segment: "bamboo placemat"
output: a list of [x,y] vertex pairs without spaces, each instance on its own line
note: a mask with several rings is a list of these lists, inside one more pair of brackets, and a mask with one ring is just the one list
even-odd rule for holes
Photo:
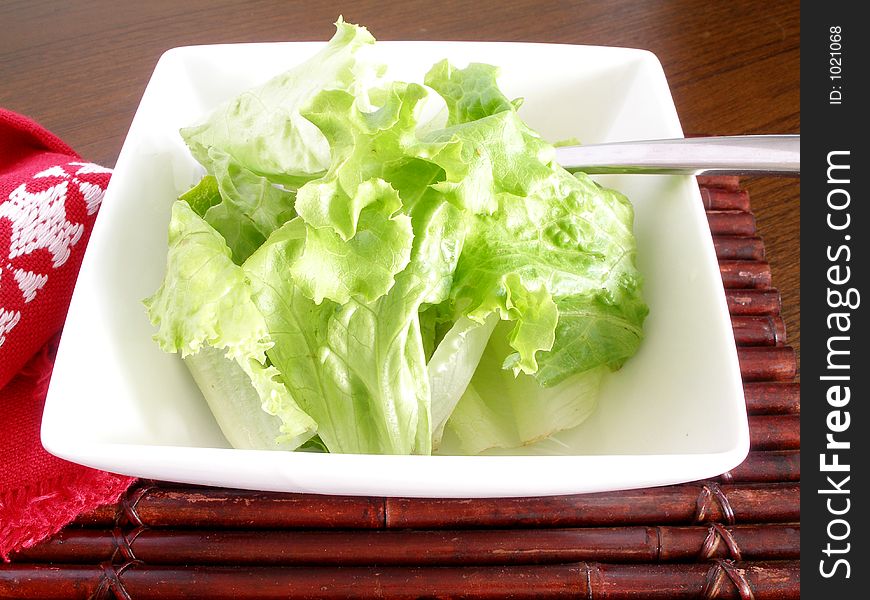
[[354,597],[595,598],[737,598],[754,600],[800,598],[799,383],[794,382],[797,364],[780,316],[780,300],[756,229],[748,195],[733,177],[700,178],[701,190],[717,253],[735,335],[749,414],[751,451],[745,463],[715,479],[665,487],[575,496],[473,500],[348,497],[266,493],[141,481],[117,504],[87,514],[46,542],[13,556],[12,563],[0,566],[0,597],[105,598],[349,598]]

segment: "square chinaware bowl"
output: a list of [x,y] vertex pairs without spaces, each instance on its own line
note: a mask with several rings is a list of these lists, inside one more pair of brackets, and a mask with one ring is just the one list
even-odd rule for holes
[[[170,204],[199,179],[202,171],[182,142],[178,129],[198,122],[217,104],[308,58],[323,46],[317,43],[270,43],[183,47],[167,51],[158,62],[133,121],[97,220],[73,297],[45,407],[41,439],[50,453],[92,467],[146,478],[273,491],[436,497],[518,496],[592,492],[678,483],[716,475],[737,466],[748,452],[748,427],[736,350],[714,249],[695,179],[675,176],[601,176],[599,181],[626,194],[635,206],[638,262],[650,311],[639,353],[604,381],[596,412],[578,428],[558,435],[558,444],[534,445],[489,456],[387,456],[241,450],[229,446],[181,359],[158,349],[142,301],[157,289],[165,272]],[[377,42],[373,56],[389,65],[392,79],[420,82],[430,66],[445,57],[458,66],[480,61],[501,67],[500,84],[508,97],[524,97],[520,115],[549,141],[576,138],[587,143],[683,136],[663,70],[655,56],[645,51],[620,48],[538,44],[447,42]]]

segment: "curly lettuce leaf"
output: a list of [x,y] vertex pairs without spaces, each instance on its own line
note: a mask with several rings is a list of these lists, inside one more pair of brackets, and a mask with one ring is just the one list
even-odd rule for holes
[[358,229],[350,240],[345,240],[331,227],[312,227],[299,219],[293,224],[304,231],[305,239],[304,249],[296,262],[291,265],[289,272],[305,294],[319,304],[324,298],[343,304],[352,299],[364,302],[371,302],[384,295],[394,285],[396,277],[408,264],[411,255],[413,234],[410,218],[399,211],[401,202],[395,190],[386,181],[375,179],[363,183],[357,187],[355,194],[358,204],[362,206],[357,223]]
[[397,275],[394,287],[372,303],[351,299],[341,304],[328,300],[318,305],[303,292],[293,278],[286,276],[305,253],[307,231],[299,219],[290,222],[275,232],[243,266],[254,290],[254,300],[264,315],[274,344],[267,352],[271,361],[285,376],[286,384],[306,411],[317,421],[319,437],[331,452],[402,454],[431,452],[430,392],[419,314],[423,302],[445,300],[449,287],[449,278],[459,254],[464,228],[455,208],[437,197],[418,203],[409,218],[414,227],[414,245],[408,266]]
[[339,306],[328,300],[318,304],[303,294],[288,273],[304,250],[306,230],[297,218],[275,231],[266,242],[246,261],[242,267],[250,282],[253,300],[263,316],[273,344],[267,351],[270,361],[283,375],[287,386],[304,409],[317,422],[319,438],[329,450],[335,452],[364,452],[377,447],[372,428],[366,426],[367,409],[359,404],[335,402],[334,388],[342,383],[329,378],[324,368],[321,351],[329,328],[329,320]]
[[421,86],[410,84],[393,84],[383,92],[382,105],[370,112],[359,105],[359,99],[343,90],[324,91],[317,95],[304,113],[325,135],[332,149],[333,161],[329,170],[323,177],[305,184],[298,192],[296,210],[305,224],[307,240],[305,252],[290,269],[305,294],[318,303],[325,298],[343,304],[352,299],[363,303],[375,301],[393,286],[397,274],[407,266],[412,248],[413,231],[404,200],[383,176],[388,175],[402,181],[406,165],[416,170],[418,166],[410,163],[404,148],[412,142],[417,121],[414,112],[417,103],[426,93]]
[[306,61],[261,85],[245,92],[218,107],[203,124],[181,129],[181,134],[194,156],[212,174],[216,174],[210,149],[216,149],[232,157],[233,161],[245,168],[274,182],[295,187],[322,174],[331,164],[327,141],[317,127],[301,115],[301,110],[316,94],[325,89],[345,89],[357,93],[369,87],[382,69],[358,58],[361,49],[374,43],[374,39],[365,28],[350,24],[339,19],[336,24],[336,33],[326,46]]
[[231,253],[223,238],[185,202],[177,201],[173,204],[168,237],[169,248],[166,273],[163,281],[156,293],[144,301],[151,321],[158,329],[154,339],[165,352],[179,352],[183,357],[197,352],[205,345],[225,350],[231,358],[252,358],[264,362],[266,349],[270,344],[266,324],[250,296],[250,290],[242,270],[231,260]]
[[363,402],[370,406],[377,425],[382,428],[378,438],[387,444],[386,452],[428,454],[432,452],[432,408],[425,349],[419,314],[425,303],[439,303],[447,297],[451,275],[459,255],[465,234],[464,221],[456,209],[442,199],[432,196],[417,203],[410,215],[414,228],[414,245],[409,266],[396,277],[396,284],[386,295],[367,305],[352,301],[341,307],[330,321],[326,358],[334,379],[355,382],[343,391],[346,401]]
[[[169,248],[165,278],[156,293],[144,301],[150,320],[159,329],[154,337],[164,351],[181,354],[198,381],[222,429],[231,443],[260,449],[295,448],[314,435],[318,426],[297,404],[285,386],[277,369],[267,364],[266,352],[272,345],[267,324],[252,298],[250,285],[242,269],[232,261],[230,251],[222,237],[184,201],[177,201],[173,206],[169,230]],[[277,419],[237,420],[237,415],[255,412],[254,405]],[[228,371],[222,370],[223,357],[231,364]],[[204,373],[209,382],[202,386]]]
[[[574,374],[605,364],[615,369],[637,349],[646,308],[639,296],[640,276],[634,264],[633,213],[627,200],[616,192],[602,189],[584,175],[573,176],[552,161],[552,148],[522,122],[513,104],[497,90],[495,69],[474,65],[458,70],[440,62],[427,76],[426,83],[445,97],[450,113],[447,129],[434,135],[451,150],[448,159],[441,162],[449,183],[452,173],[461,174],[461,186],[484,165],[487,202],[494,209],[476,211],[455,274],[451,293],[455,312],[481,322],[492,312],[514,324],[507,338],[512,352],[503,358],[503,364],[517,373],[544,374],[539,380],[543,385],[554,385]],[[585,351],[583,344],[594,330],[597,352]],[[436,162],[444,152],[432,155]]]
[[[416,124],[415,107],[425,95],[424,87],[418,85],[394,83],[384,90],[382,102],[376,109],[370,111],[360,104],[360,98],[342,90],[321,91],[303,112],[304,116],[317,126],[329,142],[333,160],[329,170],[323,177],[307,184],[300,189],[296,207],[298,213],[309,226],[316,228],[331,228],[344,241],[351,239],[356,232],[361,211],[366,207],[366,196],[358,194],[358,187],[374,179],[381,179],[396,166],[401,166],[408,161],[406,147],[413,143]],[[402,203],[397,196],[395,208],[401,207]]]
[[199,183],[179,198],[184,201],[223,237],[232,253],[234,262],[240,264],[264,242],[271,232],[295,216],[295,193],[274,185],[268,180],[235,163],[230,156],[212,148],[208,153],[213,162],[215,174],[203,177]]

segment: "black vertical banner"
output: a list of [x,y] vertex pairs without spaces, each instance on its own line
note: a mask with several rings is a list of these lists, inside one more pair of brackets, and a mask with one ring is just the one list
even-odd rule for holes
[[801,104],[802,108],[801,239],[801,391],[801,420],[801,585],[803,598],[866,598],[870,568],[868,564],[867,498],[870,431],[867,412],[870,361],[861,348],[867,338],[867,313],[870,308],[870,292],[866,284],[870,259],[866,247],[870,234],[868,142],[864,133],[870,129],[870,98],[867,93],[870,27],[858,12],[865,13],[864,2],[801,2]]

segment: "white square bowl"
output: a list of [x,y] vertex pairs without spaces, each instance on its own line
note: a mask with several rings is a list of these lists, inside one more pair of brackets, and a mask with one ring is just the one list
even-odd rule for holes
[[[310,57],[322,43],[270,43],[183,47],[167,51],[158,62],[129,131],[87,249],[65,327],[45,407],[41,441],[49,452],[74,462],[114,472],[154,479],[275,491],[430,497],[518,496],[593,492],[678,483],[717,475],[740,464],[749,449],[748,425],[736,350],[712,240],[694,178],[670,176],[606,176],[600,181],[627,194],[635,205],[639,263],[650,311],[640,352],[604,383],[597,411],[582,426],[558,437],[564,445],[560,456],[532,445],[505,456],[373,456],[236,450],[229,446],[179,357],[160,352],[141,301],[159,286],[165,269],[167,228],[172,200],[196,182],[202,173],[179,137],[178,129],[197,122],[218,103]],[[501,66],[500,83],[507,96],[526,98],[520,115],[550,141],[575,137],[587,143],[682,136],[680,125],[662,68],[653,54],[635,49],[541,44],[449,42],[379,42],[374,49],[395,79],[419,82],[432,64],[445,57],[458,66],[480,61]]]

